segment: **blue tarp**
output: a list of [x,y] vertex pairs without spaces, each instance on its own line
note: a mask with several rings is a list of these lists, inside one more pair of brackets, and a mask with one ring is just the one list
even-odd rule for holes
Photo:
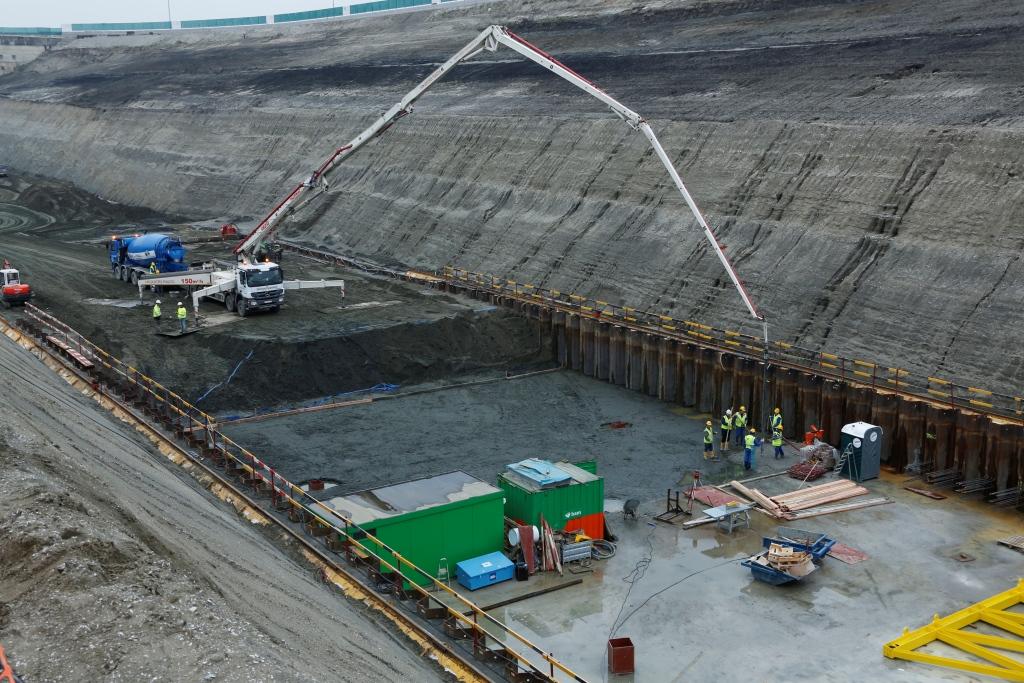
[[553,486],[572,479],[570,475],[549,461],[535,458],[531,458],[519,462],[507,465],[508,469],[535,482],[542,487]]

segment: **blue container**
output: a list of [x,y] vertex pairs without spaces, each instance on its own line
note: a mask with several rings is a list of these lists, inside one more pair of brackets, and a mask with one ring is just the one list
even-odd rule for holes
[[749,560],[744,560],[740,564],[751,569],[752,575],[759,580],[774,585],[781,585],[801,580],[799,578],[773,568],[764,566]]
[[502,582],[514,578],[514,564],[500,552],[495,552],[460,562],[456,565],[457,579],[460,584],[469,590],[473,590]]

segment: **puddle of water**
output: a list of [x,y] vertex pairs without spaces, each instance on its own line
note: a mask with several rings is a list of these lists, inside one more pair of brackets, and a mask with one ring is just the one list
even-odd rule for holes
[[128,309],[140,306],[145,302],[137,299],[113,299],[91,298],[87,298],[83,300],[89,304],[109,306]]

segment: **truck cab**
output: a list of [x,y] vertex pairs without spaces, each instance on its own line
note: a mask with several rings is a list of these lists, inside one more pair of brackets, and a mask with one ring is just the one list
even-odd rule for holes
[[225,305],[228,310],[235,311],[243,318],[248,312],[263,311],[276,312],[284,301],[284,274],[279,265],[272,262],[261,262],[257,263],[240,263],[235,271],[236,283],[235,292],[228,293],[225,299]]

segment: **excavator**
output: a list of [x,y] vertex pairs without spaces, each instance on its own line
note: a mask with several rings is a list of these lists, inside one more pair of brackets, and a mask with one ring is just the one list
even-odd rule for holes
[[[305,179],[281,200],[233,250],[239,264],[233,277],[223,274],[221,285],[211,281],[210,285],[193,292],[194,307],[198,310],[199,298],[230,291],[227,307],[239,306],[239,313],[244,315],[246,296],[240,286],[235,288],[231,282],[245,283],[244,268],[252,268],[254,263],[265,269],[280,271],[279,267],[270,260],[260,262],[259,258],[272,244],[272,238],[283,220],[331,189],[329,181],[332,171],[371,141],[378,138],[401,119],[411,113],[417,100],[458,65],[484,52],[493,52],[503,46],[534,62],[602,102],[630,128],[640,133],[647,139],[702,230],[707,241],[718,258],[747,309],[754,319],[762,322],[767,342],[767,324],[756,308],[718,241],[648,122],[639,114],[624,105],[586,78],[503,26],[492,25],[480,32],[476,37],[437,68],[352,140],[337,149]],[[140,281],[140,294],[142,284],[172,284],[148,279]],[[313,286],[296,283],[292,287]]]
[[12,266],[8,260],[4,259],[0,272],[0,300],[6,308],[24,304],[32,299],[32,291],[29,285],[21,281],[19,271]]

